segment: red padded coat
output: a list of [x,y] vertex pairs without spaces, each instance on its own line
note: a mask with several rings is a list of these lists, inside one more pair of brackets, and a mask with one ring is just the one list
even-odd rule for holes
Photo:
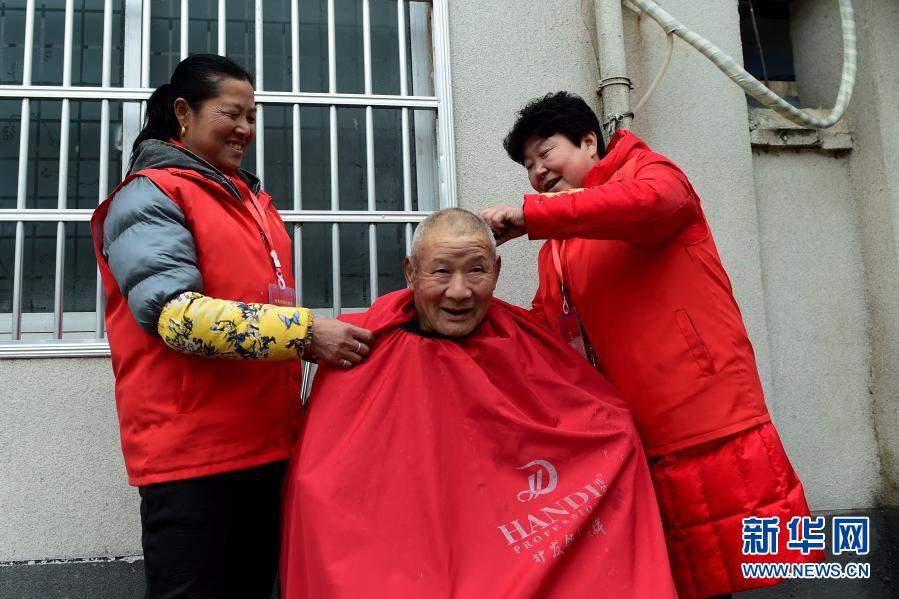
[[[753,352],[729,280],[721,262],[698,197],[683,172],[672,161],[654,152],[633,133],[621,130],[612,137],[606,155],[586,175],[583,189],[524,196],[524,214],[530,239],[548,239],[538,255],[539,285],[532,309],[556,331],[563,302],[559,271],[597,358],[598,367],[621,392],[631,407],[650,462],[678,591],[684,597],[717,595],[776,582],[742,579],[739,562],[750,560],[741,556],[741,519],[745,516],[779,516],[784,524],[790,517],[809,515],[803,492],[770,421]],[[804,556],[781,552],[775,561],[820,561],[820,553]],[[553,257],[553,244],[559,252],[558,270]]]
[[[102,253],[104,220],[117,192],[135,176],[146,176],[182,210],[193,237],[205,294],[217,298],[247,302],[268,302],[267,285],[275,281],[272,263],[248,204],[239,202],[218,183],[190,169],[164,168],[143,170],[128,177],[95,212],[90,224],[107,301],[106,321],[116,384],[116,398],[122,446],[129,482],[134,486],[204,476],[253,467],[288,458],[298,433],[301,417],[299,398],[300,367],[297,360],[275,362],[215,359],[183,354],[168,347],[158,335],[148,335],[136,323]],[[286,263],[283,272],[287,285],[292,287],[291,242],[269,195],[261,191],[257,197],[267,209],[276,250]]]

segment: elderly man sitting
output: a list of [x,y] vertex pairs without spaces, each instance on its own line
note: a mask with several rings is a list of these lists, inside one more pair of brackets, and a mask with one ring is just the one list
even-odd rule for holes
[[367,361],[349,371],[322,365],[316,377],[307,420],[289,471],[285,497],[281,572],[282,598],[384,598],[617,597],[675,597],[663,535],[646,463],[630,415],[614,389],[578,354],[533,320],[527,312],[492,297],[500,269],[492,234],[476,215],[451,208],[431,215],[418,227],[404,268],[409,288],[380,298],[367,313],[345,318],[376,333],[375,345]]

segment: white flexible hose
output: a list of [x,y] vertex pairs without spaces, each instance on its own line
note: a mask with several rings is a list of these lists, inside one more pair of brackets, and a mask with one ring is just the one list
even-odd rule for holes
[[[719,48],[684,26],[652,0],[627,0],[644,12],[657,23],[669,36],[676,35],[695,48],[710,60],[733,81],[739,85],[745,92],[796,124],[819,128],[826,128],[832,126],[842,117],[851,98],[854,86],[857,67],[856,31],[853,8],[851,0],[838,0],[841,14],[843,41],[843,66],[840,86],[836,102],[829,115],[822,119],[796,108],[772,91],[741,67]],[[665,72],[664,67],[635,110],[639,109]]]
[[639,101],[633,110],[634,114],[639,114],[641,109],[645,103],[653,93],[664,75],[671,61],[673,53],[673,33],[669,31],[667,34],[667,52],[665,61],[662,67],[643,96]]

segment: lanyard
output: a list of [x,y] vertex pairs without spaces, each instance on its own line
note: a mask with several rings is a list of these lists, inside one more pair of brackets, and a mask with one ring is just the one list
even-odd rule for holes
[[247,190],[252,208],[250,211],[251,215],[259,227],[260,232],[267,247],[273,265],[280,289],[285,289],[286,285],[281,267],[282,265],[275,250],[266,211],[261,204],[257,196],[245,184],[241,185],[236,183],[240,191]]
[[566,315],[570,310],[567,295],[567,288],[565,282],[561,261],[560,250],[564,249],[564,241],[555,240],[551,240],[551,244],[552,256],[555,269],[560,285],[563,301],[563,311]]
[[[266,213],[256,195],[250,190],[248,185],[240,179],[239,174],[232,177],[227,177],[234,183],[243,198],[245,189],[253,207],[250,211],[252,217],[259,227],[264,243],[269,251],[269,255],[273,264],[280,289],[286,289],[286,285],[281,268],[281,264],[274,246]],[[187,147],[177,139],[170,139],[171,144],[187,149]]]

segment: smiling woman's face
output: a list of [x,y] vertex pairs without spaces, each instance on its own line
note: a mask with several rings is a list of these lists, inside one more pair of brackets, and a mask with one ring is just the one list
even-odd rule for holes
[[187,127],[181,141],[187,148],[223,172],[230,174],[236,171],[255,136],[256,109],[254,99],[253,87],[248,81],[234,78],[225,78],[218,83],[218,94],[202,103],[197,111],[192,110],[182,98],[176,99],[174,107],[180,125]]
[[419,262],[413,269],[412,258],[406,257],[405,272],[408,285],[412,289],[420,326],[423,330],[451,337],[460,337],[470,334],[480,323],[488,311],[499,274],[500,262],[495,256],[490,242],[481,234],[458,235],[437,229],[420,241]]
[[530,184],[538,193],[558,192],[581,187],[587,174],[599,158],[596,134],[591,132],[582,136],[580,145],[575,145],[563,134],[557,133],[548,137],[532,136],[524,143],[524,159],[523,164],[527,170]]

